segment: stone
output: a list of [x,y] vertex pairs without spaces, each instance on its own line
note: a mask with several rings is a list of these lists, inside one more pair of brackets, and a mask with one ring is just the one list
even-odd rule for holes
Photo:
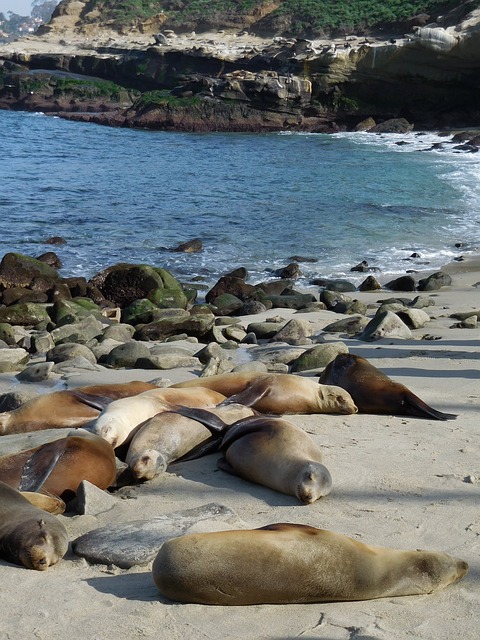
[[36,331],[31,333],[31,353],[46,354],[49,350],[54,348],[55,344],[50,332],[46,331]]
[[242,308],[244,304],[242,300],[236,296],[229,293],[224,293],[211,300],[210,303],[213,307],[214,314],[220,316],[226,315],[230,315]]
[[349,296],[346,295],[341,292],[336,292],[325,289],[320,293],[320,301],[324,303],[328,311],[329,310],[335,310],[339,302],[344,303],[345,305],[345,310],[353,303],[353,299]]
[[42,322],[48,322],[51,320],[45,305],[34,303],[20,303],[6,307],[0,307],[0,323],[7,323],[12,325],[29,326],[34,326]]
[[91,360],[80,355],[56,363],[51,372],[63,375],[70,374],[76,375],[79,369],[90,371],[98,371],[105,370],[105,368],[91,362]]
[[29,354],[25,349],[19,348],[8,348],[0,348],[0,370],[4,372],[13,371],[17,370],[29,361]]
[[209,530],[223,530],[226,523],[231,525],[240,524],[234,511],[227,507],[216,503],[210,503],[199,507],[177,511],[166,515],[154,516],[146,520],[139,520],[127,523],[112,523],[107,526],[89,532],[74,540],[72,546],[75,554],[85,558],[92,563],[113,564],[123,569],[127,569],[138,565],[142,566],[147,564],[155,558],[161,545],[165,540],[185,534],[200,522],[208,524]]
[[437,290],[444,286],[449,286],[452,284],[452,280],[449,274],[448,274],[441,271],[434,273],[424,279],[421,279],[418,283],[418,291],[430,291]]
[[39,260],[19,253],[6,253],[3,257],[0,263],[0,283],[4,288],[17,287],[31,287],[35,278],[43,279],[51,281],[51,286],[59,277],[57,270],[45,263]]
[[138,340],[151,340],[155,341],[162,340],[179,333],[185,333],[189,336],[193,336],[201,339],[214,327],[214,315],[209,316],[205,314],[190,314],[186,317],[182,315],[172,318],[161,319],[145,325],[137,330],[133,337]]
[[134,334],[135,330],[131,324],[125,323],[120,323],[116,324],[113,324],[103,329],[102,336],[102,341],[109,339],[114,340],[120,342],[126,342],[132,338]]
[[415,281],[413,277],[409,275],[405,275],[395,279],[385,284],[385,288],[389,289],[393,291],[415,291],[416,287]]
[[254,296],[256,288],[253,286],[245,283],[243,279],[229,276],[222,276],[212,288],[206,294],[205,299],[207,303],[214,303],[214,300],[223,294],[228,293],[244,301]]
[[273,308],[285,308],[298,310],[307,307],[311,302],[315,301],[315,297],[311,294],[293,293],[291,294],[271,295],[266,295],[265,299],[270,301]]
[[303,340],[312,336],[314,332],[314,327],[310,321],[301,319],[292,319],[285,324],[271,339],[273,341],[285,342],[288,344],[299,344]]
[[399,318],[411,329],[417,329],[423,327],[426,323],[430,321],[430,316],[424,311],[420,309],[407,308],[396,312]]
[[90,315],[77,322],[57,327],[51,331],[51,336],[57,345],[65,343],[73,343],[84,344],[88,342],[93,338],[100,337],[102,334],[104,327],[103,323],[92,315]]
[[181,243],[175,248],[173,250],[174,252],[178,252],[195,253],[203,251],[203,244],[201,238],[194,238],[194,239]]
[[276,335],[280,329],[285,323],[285,320],[281,323],[264,321],[266,322],[257,322],[249,323],[246,329],[247,333],[254,333],[258,339],[269,339]]
[[92,364],[96,364],[96,359],[92,351],[87,346],[74,343],[64,343],[54,347],[46,353],[46,360],[56,363],[63,362],[80,356],[84,358]]
[[411,339],[412,335],[410,330],[406,324],[394,313],[390,311],[387,311],[377,315],[368,323],[361,335],[357,336],[359,340],[369,341],[378,340],[384,338],[392,338]]
[[308,350],[293,362],[291,366],[291,372],[295,373],[303,371],[316,369],[316,370],[324,368],[341,353],[349,353],[348,347],[342,342],[333,342],[329,343],[325,343],[314,347]]
[[368,291],[373,291],[382,289],[381,285],[375,277],[370,275],[359,285],[358,289],[363,292]]
[[69,502],[68,509],[74,511],[80,515],[89,515],[96,516],[110,510],[118,503],[118,499],[111,494],[102,490],[87,480],[83,480],[78,487],[75,499]]
[[171,353],[173,354],[166,354],[160,355],[149,354],[148,356],[139,358],[134,366],[137,368],[146,369],[157,369],[166,370],[184,367],[197,367],[200,365],[200,361],[196,357],[185,355],[178,355]]
[[0,339],[8,345],[11,346],[16,345],[16,341],[15,334],[14,330],[11,324],[2,322],[0,325]]
[[101,363],[116,368],[136,368],[138,359],[148,359],[150,356],[150,351],[147,346],[139,342],[132,340],[128,342],[115,347],[105,356],[102,358]]
[[350,318],[345,318],[329,324],[322,329],[323,332],[330,333],[345,333],[349,335],[356,335],[362,333],[371,320],[367,317],[363,316],[353,316]]
[[15,376],[20,382],[43,382],[51,378],[51,375],[54,364],[53,362],[40,362],[35,364],[31,364]]

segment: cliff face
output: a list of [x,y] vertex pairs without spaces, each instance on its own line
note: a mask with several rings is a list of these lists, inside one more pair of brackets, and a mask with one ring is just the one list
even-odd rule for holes
[[[108,116],[108,124],[147,126],[165,128],[168,121],[176,128],[181,128],[181,119],[190,122],[199,118],[206,119],[198,128],[216,128],[215,117],[222,118],[237,130],[264,130],[258,123],[263,119],[272,130],[288,126],[308,130],[336,130],[338,125],[352,127],[369,115],[377,120],[403,116],[420,128],[478,125],[480,118],[480,10],[475,11],[455,27],[443,28],[436,26],[416,28],[407,37],[368,41],[353,38],[327,42],[279,38],[267,39],[261,44],[222,33],[202,39],[198,36],[181,37],[168,33],[156,47],[146,38],[142,46],[132,33],[127,39],[128,46],[121,47],[119,37],[105,38],[106,29],[90,31],[84,15],[91,2],[79,0],[63,0],[45,34],[36,36],[36,42],[42,42],[44,53],[30,53],[19,44],[8,53],[0,51],[4,61],[0,76],[0,106],[7,108],[39,108],[35,95],[43,92],[43,105],[54,96],[56,101],[50,111],[118,110],[123,103],[127,111],[114,121]],[[80,100],[78,85],[72,98],[72,85],[59,84],[58,71],[84,77],[112,81],[120,87],[116,90],[96,87],[90,102]],[[165,91],[135,103],[133,93],[120,92],[122,88],[142,92]],[[40,87],[37,76],[34,91],[30,76],[35,70],[50,71],[44,79],[48,86]],[[73,33],[84,45],[72,52]],[[209,103],[199,107],[198,100]]]

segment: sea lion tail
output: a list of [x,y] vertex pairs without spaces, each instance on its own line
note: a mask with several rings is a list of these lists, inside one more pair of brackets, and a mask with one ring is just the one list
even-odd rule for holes
[[98,410],[98,411],[102,411],[115,399],[104,396],[87,393],[72,388],[69,392],[73,397],[83,404],[84,404]]
[[228,426],[222,419],[215,414],[207,410],[200,408],[188,407],[181,405],[176,405],[172,411],[179,414],[197,421],[204,425],[206,427],[214,434],[222,433]]

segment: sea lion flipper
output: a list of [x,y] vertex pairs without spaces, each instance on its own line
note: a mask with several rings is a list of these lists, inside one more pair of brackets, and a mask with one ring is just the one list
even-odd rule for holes
[[190,451],[171,463],[172,464],[193,460],[218,451],[219,447],[220,440],[218,434],[214,434],[207,440],[201,443],[195,447]]
[[404,401],[404,405],[407,410],[409,415],[420,417],[429,417],[434,419],[443,421],[457,419],[457,414],[444,413],[431,407],[417,396],[410,392],[405,395]]
[[67,438],[64,438],[48,443],[38,448],[26,462],[23,468],[20,484],[18,488],[21,491],[26,491],[35,492],[39,491],[51,474],[65,451]]
[[230,447],[235,441],[249,434],[265,431],[265,427],[264,418],[267,416],[260,416],[255,415],[248,417],[239,419],[230,426],[224,436],[220,446],[220,450],[224,451]]
[[102,411],[115,399],[109,397],[87,393],[76,389],[73,389],[68,392],[83,404],[84,404],[100,411]]
[[199,422],[206,427],[213,433],[221,433],[229,426],[219,417],[215,414],[205,409],[188,407],[181,405],[177,405],[174,410],[177,413],[183,416],[190,418]]
[[220,404],[225,405],[235,403],[241,404],[248,407],[252,407],[270,392],[270,387],[268,383],[261,379],[260,384],[252,384],[242,391],[229,397]]

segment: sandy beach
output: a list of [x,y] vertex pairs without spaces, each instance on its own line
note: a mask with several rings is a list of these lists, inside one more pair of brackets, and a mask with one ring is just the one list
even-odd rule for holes
[[[480,396],[479,351],[479,330],[454,328],[450,313],[479,310],[480,259],[472,258],[446,266],[454,284],[431,294],[436,304],[426,309],[433,318],[423,329],[414,330],[414,340],[386,339],[371,343],[324,333],[326,341],[344,341],[351,353],[362,355],[438,410],[459,414],[457,420],[444,422],[410,417],[366,415],[296,415],[288,418],[307,431],[324,450],[324,462],[333,476],[332,494],[310,505],[302,505],[295,499],[217,470],[218,453],[169,467],[166,473],[141,485],[125,487],[114,494],[111,509],[98,515],[60,515],[71,540],[98,527],[143,520],[213,503],[232,509],[233,515],[225,520],[198,522],[193,531],[253,528],[276,522],[302,523],[339,532],[369,544],[404,549],[426,549],[446,552],[468,562],[471,570],[463,580],[431,595],[390,598],[367,601],[301,605],[258,605],[247,607],[224,607],[174,603],[161,596],[153,583],[150,564],[123,570],[113,565],[89,564],[69,550],[63,561],[41,573],[0,561],[1,639],[17,638],[107,640],[122,638],[214,639],[231,638],[312,639],[429,640],[472,639],[478,637],[480,515],[480,463],[478,459],[479,425],[477,411]],[[194,378],[198,371],[177,369],[168,371],[122,370],[80,371],[67,377],[67,386],[163,377],[173,382]],[[281,309],[263,315],[304,318],[314,322],[318,331],[339,316],[325,310],[306,314]],[[358,294],[358,299],[369,303],[394,296],[387,291]],[[19,385],[12,374],[1,374],[0,391],[5,392]],[[302,375],[317,375],[316,370]]]

